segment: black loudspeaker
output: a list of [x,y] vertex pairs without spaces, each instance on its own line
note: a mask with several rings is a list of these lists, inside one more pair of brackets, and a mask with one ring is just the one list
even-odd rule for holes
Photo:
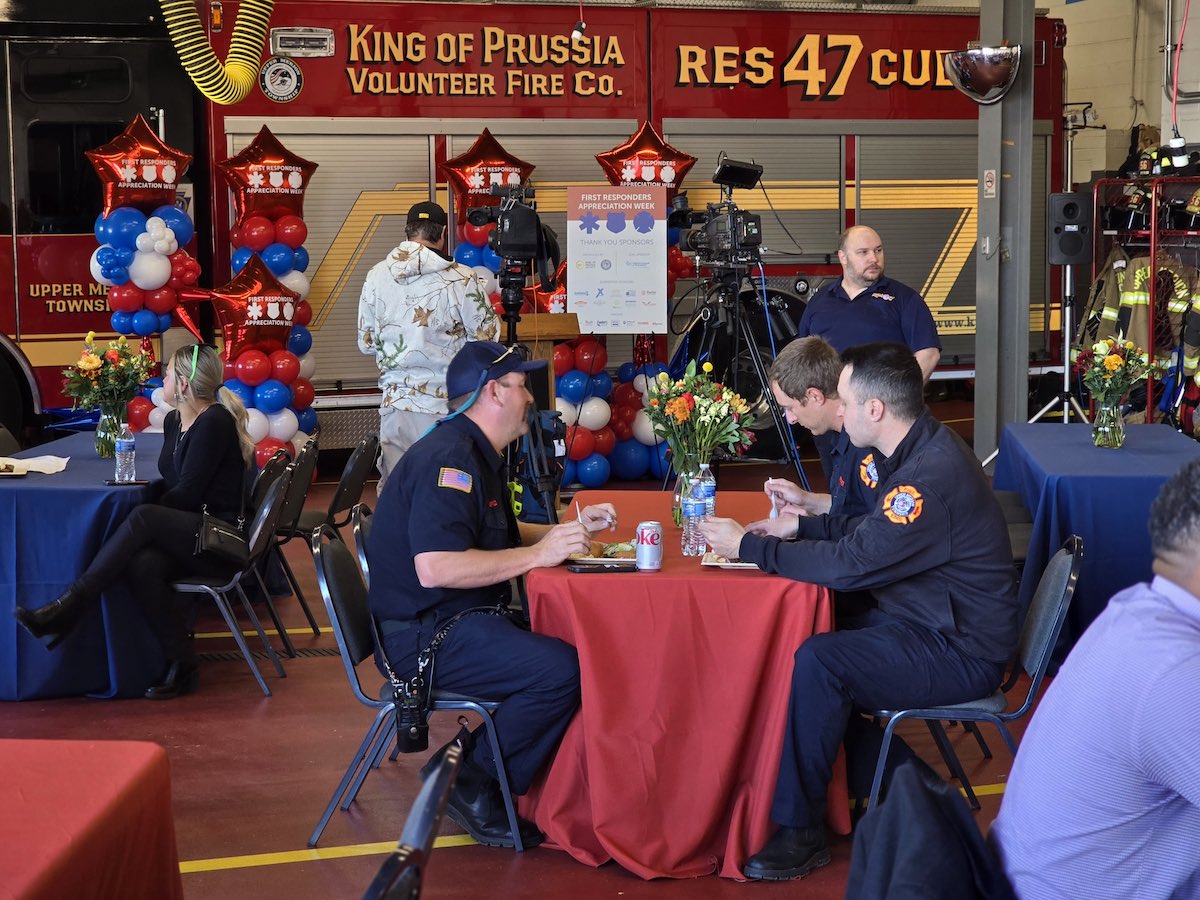
[[1093,240],[1093,218],[1092,197],[1089,193],[1076,192],[1072,193],[1053,193],[1049,195],[1047,235],[1048,247],[1048,263],[1052,265],[1075,265],[1088,263],[1092,260]]

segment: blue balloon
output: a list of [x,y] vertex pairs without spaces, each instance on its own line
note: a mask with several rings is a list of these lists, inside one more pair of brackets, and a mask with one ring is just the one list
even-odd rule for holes
[[115,285],[125,285],[130,279],[128,269],[122,266],[114,265],[101,268],[101,274]]
[[115,248],[111,246],[102,246],[95,252],[95,260],[98,266],[102,268],[117,265],[117,256]]
[[308,251],[302,246],[294,249],[294,263],[295,269],[301,272],[306,271],[310,261]]
[[561,481],[562,485],[570,485],[578,483],[577,461],[569,459],[565,460]]
[[241,247],[234,251],[231,258],[231,266],[234,274],[239,273],[249,261],[250,257],[253,255],[253,251],[247,247]]
[[255,392],[253,388],[238,379],[235,378],[224,381],[224,387],[228,389],[238,397],[246,408],[254,408],[255,402]]
[[271,272],[277,276],[281,276],[292,270],[294,266],[294,251],[286,245],[281,243],[271,243],[260,254],[263,261]]
[[317,414],[315,410],[310,407],[296,413],[299,425],[298,430],[306,434],[311,434],[316,430],[318,422]]
[[620,383],[627,383],[632,382],[638,373],[636,365],[631,361],[622,364],[618,370],[618,379]]
[[132,320],[132,314],[124,311],[115,311],[110,318],[111,329],[118,334],[133,335]]
[[644,368],[648,378],[655,378],[660,374],[664,373],[669,374],[668,366],[660,362],[648,363]]
[[612,378],[605,372],[600,372],[590,377],[589,395],[602,399],[607,399],[611,393],[613,385]]
[[675,227],[668,227],[667,232],[667,244],[668,248],[677,245],[682,234],[682,229]]
[[140,393],[147,398],[151,398],[154,390],[159,387],[163,387],[163,382],[162,378],[156,376],[146,380],[144,383]]
[[610,474],[610,465],[608,459],[598,453],[594,453],[577,463],[577,471],[579,480],[585,487],[594,488],[601,486],[608,481]]
[[560,377],[558,394],[572,403],[579,404],[584,399],[591,382],[589,376],[580,370],[576,369],[565,373]]
[[111,211],[107,217],[104,225],[109,243],[115,247],[125,247],[135,250],[137,237],[146,231],[146,216],[134,207],[120,207]]
[[115,259],[117,264],[123,267],[127,267],[133,262],[135,255],[134,250],[126,247],[114,248]]
[[456,246],[453,256],[456,262],[466,266],[471,267],[482,264],[481,259],[481,252],[480,248],[465,242]]
[[299,325],[293,325],[289,337],[287,349],[297,356],[302,356],[309,352],[313,343],[313,339],[311,334],[307,327]]
[[172,321],[172,315],[169,313],[158,314],[158,332],[162,333],[166,331],[171,327]]
[[94,234],[98,243],[103,244],[108,243],[106,218],[102,212],[100,212],[94,222]]
[[194,225],[188,214],[178,207],[171,205],[164,205],[155,209],[151,215],[161,218],[172,231],[180,247],[186,246],[191,240],[194,234]]
[[152,335],[158,331],[159,319],[157,314],[147,309],[143,309],[133,313],[131,322],[133,331],[138,335],[144,337]]
[[620,480],[629,481],[640,479],[646,474],[650,467],[649,448],[634,439],[617,442],[609,457],[609,461],[614,475]]
[[649,457],[650,469],[650,473],[660,480],[666,478],[668,473],[671,469],[670,463],[667,457],[669,450],[669,445],[665,440],[652,447],[647,447]]
[[254,406],[265,414],[269,414],[277,412],[288,406],[291,401],[291,393],[287,386],[278,380],[273,378],[265,381],[254,388]]
[[485,266],[493,272],[498,273],[503,263],[503,258],[489,246],[481,249],[480,253],[481,259],[481,264]]

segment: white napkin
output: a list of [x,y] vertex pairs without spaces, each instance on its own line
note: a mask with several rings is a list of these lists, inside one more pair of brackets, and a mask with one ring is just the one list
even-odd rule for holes
[[64,471],[70,458],[48,455],[24,459],[0,457],[0,471],[7,471],[11,465],[11,471],[18,474],[28,472],[36,472],[46,474],[53,474]]

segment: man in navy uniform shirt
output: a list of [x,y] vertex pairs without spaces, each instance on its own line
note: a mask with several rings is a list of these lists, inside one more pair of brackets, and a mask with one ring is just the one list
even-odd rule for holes
[[[610,503],[584,508],[580,519],[551,526],[518,522],[513,514],[504,468],[504,448],[528,431],[527,412],[533,399],[526,384],[526,373],[545,366],[546,360],[524,362],[516,351],[490,341],[468,342],[448,364],[447,387],[452,412],[401,457],[380,498],[368,546],[371,565],[370,608],[378,621],[384,649],[394,670],[405,680],[416,672],[418,655],[450,620],[469,610],[478,610],[455,620],[435,654],[434,688],[503,701],[494,716],[512,793],[522,795],[557,744],[579,702],[579,671],[575,649],[560,640],[523,630],[496,610],[506,608],[511,597],[510,581],[536,567],[557,565],[573,553],[588,554],[591,533],[616,524],[616,514]],[[464,760],[448,802],[448,815],[478,841],[493,846],[514,845],[488,742],[465,735]],[[530,822],[520,823],[524,846],[535,846],[543,837]]]
[[847,350],[838,386],[845,428],[855,446],[876,448],[880,499],[870,514],[838,540],[785,540],[748,533],[731,519],[705,519],[703,536],[719,555],[756,562],[763,570],[841,590],[870,590],[879,606],[856,621],[839,623],[844,630],[811,636],[795,653],[789,712],[771,816],[780,827],[761,851],[748,860],[743,871],[751,879],[781,880],[801,876],[830,860],[822,825],[833,764],[848,728],[860,728],[859,710],[912,708],[964,702],[988,695],[998,686],[1018,639],[1018,608],[1007,525],[977,459],[957,435],[933,418],[924,406],[921,371],[909,349],[897,344],[873,344]]
[[[839,239],[838,258],[843,270],[842,277],[821,287],[807,304],[798,326],[797,336],[817,335],[826,338],[839,353],[859,344],[889,342],[904,344],[913,352],[921,369],[923,381],[928,382],[940,358],[941,344],[932,315],[920,294],[898,281],[886,277],[883,243],[877,232],[866,226],[856,225],[843,231]],[[830,474],[831,435],[815,440],[826,475]]]

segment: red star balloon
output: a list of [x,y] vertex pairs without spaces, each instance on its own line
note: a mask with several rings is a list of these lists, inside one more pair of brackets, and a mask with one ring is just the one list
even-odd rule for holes
[[235,227],[240,227],[248,217],[258,215],[273,219],[286,215],[303,216],[303,202],[305,190],[318,165],[289,152],[270,131],[267,127],[263,126],[252,142],[236,155],[218,164],[234,196],[236,220]]
[[227,360],[235,360],[246,349],[257,349],[268,355],[277,350],[286,349],[299,297],[297,293],[283,286],[255,253],[243,268],[229,283],[208,292],[223,333]]
[[192,160],[191,156],[166,145],[150,127],[142,116],[138,115],[123,132],[106,145],[85,152],[103,186],[103,212],[106,216],[118,207],[131,206],[148,213],[163,205],[175,205],[177,184]]
[[649,122],[645,121],[637,132],[625,143],[609,151],[595,156],[611,184],[617,186],[633,185],[666,186],[668,201],[673,197],[686,174],[696,162],[696,157],[683,153],[667,143]]
[[502,197],[490,194],[493,186],[514,187],[527,182],[535,166],[509,154],[486,128],[466,152],[439,165],[439,171],[447,180],[453,190],[458,224],[462,225],[466,220],[466,213],[469,208],[498,205]]
[[524,294],[527,302],[539,313],[562,313],[567,311],[567,283],[566,279],[567,263],[564,258],[556,271],[554,278],[554,288],[550,291],[542,291],[540,280],[535,280],[533,286],[524,288]]

